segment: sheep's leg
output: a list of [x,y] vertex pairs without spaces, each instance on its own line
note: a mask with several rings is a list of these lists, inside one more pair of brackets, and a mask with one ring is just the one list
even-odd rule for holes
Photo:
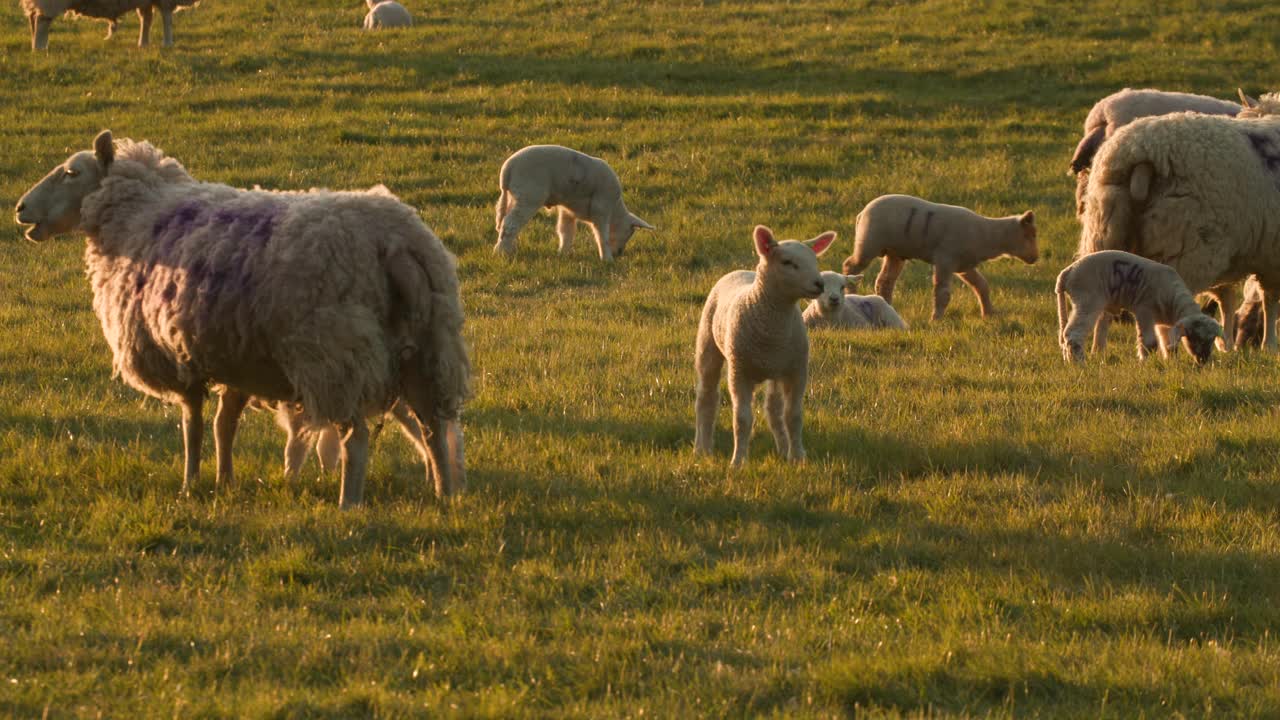
[[174,10],[171,8],[162,8],[161,13],[163,25],[163,47],[172,47],[174,43],[173,30],[173,18]]
[[281,403],[276,408],[276,422],[286,433],[286,442],[284,452],[284,472],[286,477],[290,479],[296,478],[305,462],[305,458],[310,446],[310,434],[307,430],[302,411],[289,403]]
[[109,20],[107,26],[107,31],[105,39],[109,40],[113,37],[116,30],[118,24],[116,20]]
[[790,457],[791,442],[789,438],[784,409],[784,398],[782,384],[776,380],[770,380],[766,385],[766,419],[770,430],[773,435],[778,453],[784,457]]
[[499,232],[499,239],[494,249],[495,252],[511,256],[515,251],[516,238],[520,230],[531,220],[540,208],[536,205],[522,204],[517,198],[514,206],[510,208],[502,220]]
[[564,254],[571,252],[577,225],[577,219],[570,210],[560,206],[557,225],[557,234],[559,238],[559,253]]
[[205,390],[201,387],[188,390],[182,401],[185,468],[182,490],[183,495],[188,494],[192,485],[198,480],[203,432],[203,421],[202,414]]
[[598,248],[600,258],[607,263],[613,261],[613,254],[610,245],[610,231],[608,222],[593,222],[591,226]]
[[149,44],[149,34],[153,18],[153,10],[151,6],[137,8],[137,13],[140,20],[140,31],[138,43],[138,47],[147,47]]
[[423,462],[426,469],[429,483],[434,487],[440,488],[444,482],[441,469],[436,467],[425,438],[424,429],[406,403],[399,400],[390,411],[404,435],[413,445]]
[[1160,343],[1161,356],[1166,359],[1177,352],[1177,342],[1172,340],[1173,334],[1173,330],[1172,326],[1157,324],[1155,329]]
[[729,388],[733,411],[734,448],[731,464],[735,467],[740,467],[746,460],[753,423],[752,398],[754,383],[734,373],[730,366]]
[[[338,430],[333,424],[327,424],[316,435],[315,450],[323,473],[339,467],[342,443]],[[307,449],[304,443],[301,448],[303,455]],[[300,457],[298,463],[299,468],[303,461]]]
[[1215,286],[1209,290],[1209,294],[1216,299],[1218,304],[1220,324],[1223,329],[1223,336],[1215,340],[1220,351],[1227,352],[1235,350],[1236,320],[1234,309],[1239,299],[1236,286],[1232,284]]
[[978,270],[975,268],[967,271],[956,273],[973,291],[977,297],[980,304],[982,318],[988,318],[996,314],[991,302],[988,282]]
[[249,398],[248,394],[228,388],[220,395],[214,419],[214,432],[216,463],[216,483],[230,485],[234,483],[234,477],[232,461],[232,450],[239,420]]
[[905,259],[887,255],[883,257],[881,266],[875,282],[875,290],[877,294],[891,304],[895,284],[905,265]]
[[709,324],[705,323],[700,326],[695,359],[695,369],[698,377],[696,391],[695,414],[695,451],[702,454],[711,454],[713,447],[714,425],[719,403],[719,382],[725,359],[714,342]]
[[342,472],[340,496],[340,508],[347,509],[362,504],[365,477],[367,472],[369,441],[369,431],[364,419],[357,417],[350,422],[343,441],[342,456]]
[[805,461],[806,453],[802,440],[803,412],[803,397],[807,382],[807,376],[803,375],[781,382],[787,433],[790,443],[788,459],[793,462]]
[[52,18],[37,14],[32,21],[33,29],[33,50],[46,50],[48,45],[48,39],[50,27],[53,20]]
[[1104,311],[1099,314],[1095,327],[1093,340],[1092,353],[1100,355],[1105,351],[1109,333],[1109,329],[1112,319],[1111,314]]
[[934,294],[934,308],[931,319],[936,321],[941,319],[949,303],[951,292],[950,287],[952,272],[948,269],[935,265],[933,276]]
[[[1075,303],[1065,325],[1060,339],[1064,360],[1071,362],[1081,362],[1085,361],[1084,342],[1085,338],[1091,329],[1095,330],[1100,320],[1099,316],[1102,312],[1102,308],[1093,306],[1087,303]],[[1094,335],[1095,348],[1099,336]]]
[[1137,354],[1140,361],[1145,359],[1153,352],[1163,347],[1156,331],[1153,317],[1148,310],[1135,310],[1134,314],[1137,331]]
[[450,434],[457,420],[449,421],[434,416],[429,421],[422,421],[421,415],[419,419],[425,429],[423,434],[430,459],[428,466],[428,475],[433,475],[437,497],[444,498],[457,493],[465,489],[465,481],[460,471],[460,467],[452,467],[455,463],[450,459],[458,457],[450,452],[449,442]]
[[1280,305],[1280,297],[1274,292],[1263,286],[1263,334],[1262,347],[1269,351],[1277,351],[1276,321]]

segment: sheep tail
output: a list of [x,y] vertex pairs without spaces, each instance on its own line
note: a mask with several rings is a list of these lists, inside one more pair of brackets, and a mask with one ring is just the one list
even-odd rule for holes
[[1065,290],[1065,285],[1070,273],[1070,266],[1061,272],[1058,276],[1055,285],[1058,319],[1058,337],[1060,343],[1065,333],[1068,312],[1067,305],[1067,298]]

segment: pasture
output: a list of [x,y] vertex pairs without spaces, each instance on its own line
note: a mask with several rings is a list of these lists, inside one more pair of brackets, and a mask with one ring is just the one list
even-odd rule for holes
[[[136,48],[137,17],[126,17],[110,42],[101,23],[57,19],[47,53],[34,54],[16,2],[0,10],[0,196],[7,205],[101,129],[156,143],[200,179],[284,189],[386,185],[414,207],[459,258],[476,393],[464,416],[470,491],[446,504],[436,500],[409,445],[388,427],[374,447],[363,509],[339,512],[337,474],[321,475],[313,457],[297,482],[281,477],[282,434],[263,412],[248,415],[236,449],[238,487],[215,487],[209,443],[201,482],[183,498],[180,414],[111,379],[111,356],[92,311],[79,234],[30,245],[13,223],[0,230],[0,715],[18,717],[1268,717],[1280,712],[1280,363],[1262,352],[1221,355],[1201,370],[1187,357],[1137,364],[1131,326],[1115,325],[1106,356],[1067,368],[1057,347],[1052,279],[1071,258],[1078,235],[1067,165],[1091,103],[1121,87],[1156,87],[1225,96],[1274,90],[1280,6],[1260,0],[1215,3],[946,1],[680,2],[407,1],[417,25],[404,33],[362,34],[355,0],[211,0],[176,17],[176,48]],[[762,222],[789,239],[840,232],[821,266],[835,270],[852,247],[854,215],[877,194],[911,193],[996,216],[1036,210],[1042,257],[1034,267],[1007,258],[984,265],[999,316],[983,322],[972,294],[957,282],[946,319],[931,324],[928,267],[909,263],[894,299],[910,331],[813,333],[803,466],[781,462],[759,414],[748,467],[731,472],[728,397],[723,397],[714,459],[693,456],[693,340],[702,298],[721,274],[754,265],[750,228]],[[621,178],[628,206],[659,229],[636,235],[619,263],[601,264],[585,231],[571,257],[557,256],[553,217],[539,215],[522,232],[514,261],[492,255],[498,166],[512,150],[547,141],[606,158]]]

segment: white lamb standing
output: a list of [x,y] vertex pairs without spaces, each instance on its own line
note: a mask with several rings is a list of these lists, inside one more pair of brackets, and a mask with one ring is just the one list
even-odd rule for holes
[[1179,113],[1139,119],[1118,131],[1096,154],[1088,183],[1078,256],[1105,249],[1124,250],[1174,267],[1192,292],[1209,292],[1217,297],[1224,328],[1224,349],[1229,349],[1235,338],[1235,318],[1231,311],[1237,296],[1236,284],[1255,273],[1263,291],[1264,347],[1274,351],[1278,346],[1274,325],[1280,305],[1280,191],[1280,117],[1275,116],[1280,97],[1267,94],[1232,118],[1191,113]]
[[[1203,313],[1194,296],[1173,268],[1127,252],[1107,250],[1083,256],[1063,270],[1058,276],[1055,287],[1059,322],[1059,340],[1065,361],[1084,361],[1084,339],[1090,330],[1094,330],[1093,351],[1099,354],[1105,347],[1111,316],[1126,309],[1135,316],[1137,328],[1137,354],[1141,361],[1159,346],[1163,357],[1174,351],[1180,339],[1200,364],[1207,362],[1221,333],[1219,322]],[[1167,327],[1163,343],[1157,333],[1157,326]],[[1069,318],[1066,311],[1068,296],[1073,306]]]
[[719,403],[719,383],[722,368],[727,364],[727,378],[733,410],[734,448],[732,466],[740,466],[746,459],[753,420],[752,396],[757,383],[766,382],[766,417],[779,452],[793,462],[805,459],[802,437],[802,402],[807,380],[809,346],[806,328],[796,303],[801,298],[815,299],[824,290],[816,259],[833,243],[837,233],[829,231],[805,242],[790,240],[776,242],[771,229],[759,224],[752,233],[759,260],[756,271],[736,271],[723,276],[712,289],[702,311],[695,348],[695,366],[698,377],[696,397],[695,451],[704,454],[712,453],[715,418]]
[[509,255],[515,252],[516,237],[525,224],[543,207],[559,207],[557,230],[560,253],[571,251],[577,225],[580,221],[593,231],[601,260],[609,261],[622,255],[636,228],[654,230],[653,226],[630,212],[623,201],[621,184],[616,174],[605,161],[572,149],[555,145],[527,146],[513,154],[502,165],[499,182],[500,194],[496,206],[496,226],[499,236],[494,251]]
[[984,319],[994,313],[987,281],[976,266],[985,260],[1008,255],[1030,264],[1038,260],[1037,231],[1033,212],[1029,210],[1019,215],[997,218],[985,217],[963,207],[934,203],[908,195],[884,195],[873,200],[858,214],[854,251],[843,263],[844,274],[860,274],[877,256],[884,258],[875,283],[876,293],[891,304],[894,286],[908,258],[933,264],[934,304],[932,320],[940,319],[949,303],[951,275],[958,275],[977,295]]
[[178,9],[195,5],[201,0],[21,0],[22,9],[27,17],[31,33],[33,50],[47,50],[49,29],[53,20],[64,13],[108,21],[108,39],[113,35],[119,17],[131,11],[136,11],[141,21],[141,26],[138,44],[142,48],[149,44],[149,32],[152,21],[153,10],[159,9],[163,23],[163,47],[173,46],[173,14]]
[[314,423],[339,425],[343,431],[341,506],[361,503],[368,458],[368,416],[386,412],[398,399],[407,402],[421,425],[433,461],[427,476],[441,496],[462,489],[464,481],[457,419],[469,390],[470,364],[462,337],[463,317],[454,257],[413,210],[380,186],[367,192],[254,192],[195,180],[180,164],[148,143],[120,140],[118,148],[107,130],[94,140],[94,149],[73,154],[24,195],[17,207],[17,219],[32,242],[79,229],[88,235],[85,260],[94,295],[94,308],[113,353],[114,369],[134,389],[182,407],[185,456],[184,491],[198,479],[203,431],[202,408],[209,385],[226,386],[214,424],[219,481],[232,481],[231,448],[238,420],[251,394],[272,402],[301,403]]
[[369,10],[363,21],[363,30],[369,30],[408,27],[412,26],[412,18],[408,10],[401,4],[392,0],[366,0]]
[[821,275],[823,286],[823,293],[806,307],[802,315],[806,328],[813,329],[828,327],[890,329],[907,329],[907,324],[890,304],[883,298],[877,295],[866,296],[845,293],[861,276],[849,276],[826,270]]

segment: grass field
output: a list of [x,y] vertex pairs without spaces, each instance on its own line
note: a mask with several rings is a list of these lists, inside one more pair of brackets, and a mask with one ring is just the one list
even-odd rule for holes
[[[309,465],[298,482],[281,477],[282,436],[264,414],[249,416],[237,450],[238,487],[215,487],[210,455],[194,495],[182,499],[179,413],[115,382],[82,269],[80,236],[29,245],[15,224],[0,233],[0,717],[727,717],[1274,717],[1280,714],[1280,445],[1276,357],[1256,353],[1221,356],[1202,370],[1183,357],[1137,365],[1128,326],[1115,326],[1107,357],[1066,368],[1056,345],[1052,284],[1078,238],[1066,165],[1091,102],[1127,84],[1231,96],[1274,88],[1280,9],[1274,2],[778,2],[409,2],[419,23],[406,33],[361,34],[356,0],[212,0],[178,17],[175,49],[135,48],[136,17],[105,43],[101,23],[56,20],[47,54],[32,54],[16,2],[0,9],[0,198],[8,204],[102,128],[162,146],[201,179],[280,188],[389,186],[420,212],[460,259],[477,392],[465,415],[470,492],[447,504],[436,501],[406,443],[389,431],[375,447],[364,509],[339,512],[337,478]],[[851,247],[854,215],[871,198],[890,191],[918,194],[998,216],[1036,209],[1043,257],[1035,267],[1004,259],[985,266],[1001,316],[982,322],[973,296],[958,284],[947,319],[930,324],[927,267],[909,264],[895,300],[913,329],[901,334],[815,333],[806,410],[807,464],[780,462],[760,422],[747,469],[729,471],[728,408],[721,410],[716,458],[694,457],[692,342],[702,298],[720,274],[754,264],[750,227],[765,222],[787,238],[842,233],[822,265],[834,270]],[[537,142],[564,143],[607,158],[622,178],[630,208],[660,229],[635,237],[620,263],[603,266],[583,235],[572,257],[557,256],[551,218],[534,219],[513,262],[491,255],[498,167],[510,151]]]

